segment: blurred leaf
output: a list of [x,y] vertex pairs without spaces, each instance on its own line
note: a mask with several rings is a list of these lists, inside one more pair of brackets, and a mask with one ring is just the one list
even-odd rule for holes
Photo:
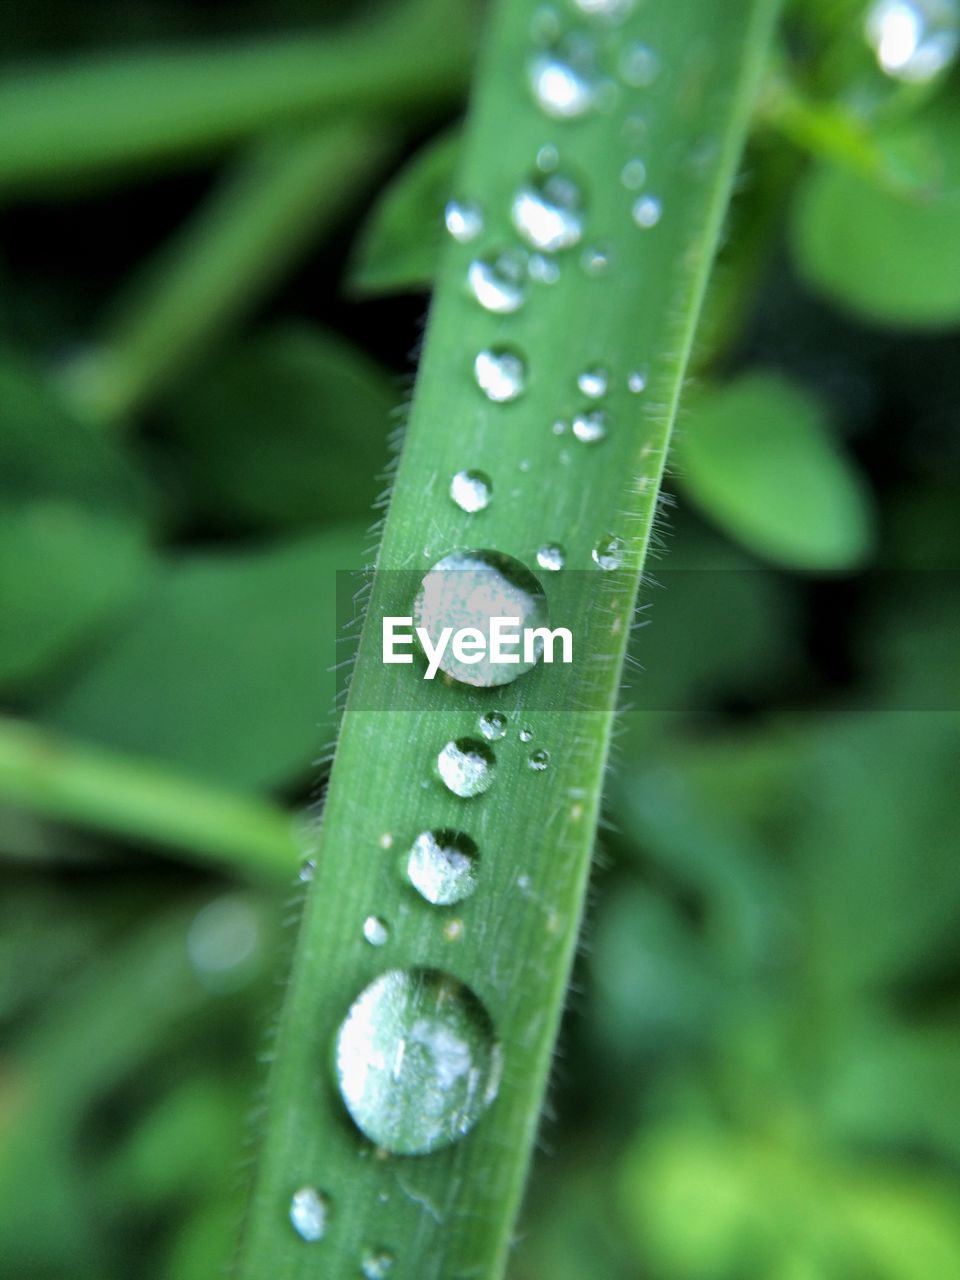
[[[929,148],[939,157],[939,179],[934,190],[925,187],[911,194],[886,189],[857,174],[821,163],[812,169],[798,193],[792,223],[793,256],[802,275],[837,304],[866,319],[894,325],[917,327],[948,326],[960,320],[960,111],[953,105],[930,113],[925,120]],[[923,140],[916,135],[894,135],[883,141],[888,150],[907,154]]]
[[960,1275],[960,1196],[955,1185],[895,1173],[858,1179],[844,1197],[844,1206],[854,1236],[863,1252],[862,1274],[876,1275],[882,1280],[919,1280]]
[[863,482],[832,441],[820,406],[804,391],[774,373],[755,372],[721,388],[706,392],[691,402],[685,428],[677,440],[675,458],[684,492],[710,517],[751,550],[780,563],[804,569],[840,569],[858,564],[868,551],[871,535],[871,514]]
[[197,507],[205,516],[269,528],[327,524],[368,515],[378,491],[376,472],[387,463],[386,438],[398,397],[385,374],[367,357],[332,333],[303,325],[290,324],[262,333],[204,369],[161,406],[162,429],[172,438],[178,475],[191,487]]
[[430,289],[436,271],[443,238],[443,210],[451,195],[461,151],[461,130],[457,127],[442,134],[422,147],[388,186],[377,202],[360,235],[349,276],[349,286],[360,295],[373,295]]
[[157,577],[137,612],[118,628],[109,645],[45,707],[44,718],[51,725],[119,749],[175,761],[201,776],[250,787],[273,786],[303,776],[331,733],[334,692],[333,664],[337,661],[335,606],[336,570],[357,568],[363,543],[360,531],[338,529],[320,536],[252,553],[197,554],[168,565]]

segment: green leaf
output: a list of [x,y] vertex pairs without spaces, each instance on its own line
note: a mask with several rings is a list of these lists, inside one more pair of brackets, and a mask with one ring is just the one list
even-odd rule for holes
[[[950,326],[960,319],[960,113],[954,105],[931,112],[924,122],[929,146],[939,158],[937,184],[914,191],[889,189],[853,172],[822,163],[813,168],[797,194],[792,223],[792,251],[799,271],[809,282],[841,307],[864,319],[895,326],[927,328]],[[883,141],[889,149],[907,151],[923,139],[893,133]]]
[[359,294],[372,295],[424,290],[430,287],[437,270],[443,238],[443,209],[453,193],[456,171],[462,152],[461,130],[457,128],[442,134],[422,147],[384,191],[374,208],[361,233],[348,279],[350,287]]
[[328,331],[292,323],[258,335],[202,371],[158,408],[162,431],[171,438],[177,472],[192,492],[194,506],[206,517],[271,529],[362,519],[371,510],[387,455],[387,436],[398,397],[385,374],[362,353]]
[[822,408],[807,393],[776,374],[759,372],[745,375],[728,386],[704,393],[693,400],[675,451],[678,472],[684,491],[701,510],[745,546],[762,556],[792,567],[817,570],[848,568],[862,562],[871,544],[871,512],[863,482],[831,438]]
[[155,578],[141,605],[75,679],[43,708],[42,718],[50,725],[114,748],[176,762],[205,778],[252,787],[272,786],[303,776],[329,737],[332,721],[336,652],[335,571],[358,567],[363,543],[358,531],[338,531],[249,554],[223,553],[190,556],[166,566]]

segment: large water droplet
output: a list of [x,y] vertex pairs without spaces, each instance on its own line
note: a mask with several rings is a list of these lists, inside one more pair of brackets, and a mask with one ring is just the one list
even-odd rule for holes
[[593,367],[580,374],[577,380],[578,389],[586,396],[591,399],[598,399],[605,395],[608,388],[608,375],[606,370],[600,367]]
[[[413,607],[414,626],[425,629],[432,645],[436,647],[445,628],[451,628],[453,637],[469,628],[487,643],[472,654],[458,652],[451,641],[439,660],[439,669],[459,682],[483,688],[510,683],[532,668],[542,655],[542,640],[536,636],[528,662],[521,636],[525,629],[546,627],[549,615],[545,593],[536,576],[519,561],[503,553],[490,550],[456,550],[437,562],[424,576]],[[491,642],[492,620],[516,618],[519,622],[501,630],[500,655],[494,654]],[[516,662],[493,661],[494,656],[517,658]]]
[[537,174],[521,186],[512,202],[511,215],[514,226],[520,235],[532,248],[548,253],[554,253],[573,246],[580,240],[583,232],[582,198],[578,187],[570,178],[558,173],[546,175]]
[[455,474],[450,483],[450,497],[462,511],[471,514],[481,511],[487,507],[492,497],[492,481],[484,472],[476,470],[462,470]]
[[538,549],[536,557],[538,566],[547,571],[555,572],[563,569],[566,561],[566,554],[564,548],[559,543],[545,543]]
[[516,311],[523,305],[526,295],[526,255],[513,251],[504,251],[495,257],[474,259],[468,269],[468,285],[473,295],[484,309],[496,314],[510,314]]
[[394,1266],[395,1256],[392,1251],[383,1247],[365,1248],[361,1258],[361,1274],[364,1280],[387,1280]]
[[631,212],[634,223],[643,229],[649,229],[655,227],[660,221],[662,214],[662,206],[660,200],[655,197],[647,195],[639,198],[634,202]]
[[573,119],[584,115],[594,107],[595,89],[593,80],[584,68],[577,67],[554,51],[537,55],[530,62],[528,72],[531,89],[536,101],[545,114],[556,119]]
[[371,945],[377,947],[384,946],[389,939],[389,927],[382,918],[372,915],[365,919],[363,927],[363,934],[366,941]]
[[956,57],[960,35],[960,7],[955,0],[879,0],[868,11],[865,22],[866,38],[874,51],[880,68],[888,75],[903,82],[919,84],[927,83],[947,67]]
[[649,46],[641,43],[634,43],[624,48],[619,61],[619,69],[621,77],[625,83],[633,87],[647,87],[656,81],[660,68],[658,56]]
[[517,352],[504,348],[494,348],[480,351],[474,360],[474,372],[477,384],[489,399],[496,402],[509,402],[519,397],[525,388],[526,374],[525,362]]
[[470,243],[478,237],[483,230],[483,216],[479,206],[469,203],[462,203],[451,199],[444,208],[444,219],[446,229],[453,239],[462,244]]
[[622,539],[615,535],[609,534],[602,537],[592,551],[592,557],[594,561],[602,570],[616,570],[622,567],[624,560],[625,547]]
[[572,431],[576,439],[582,443],[589,444],[599,443],[607,436],[608,417],[605,411],[597,409],[579,413],[572,419]]
[[493,783],[496,758],[484,742],[468,738],[460,738],[445,745],[438,755],[437,766],[441,779],[450,791],[463,798],[470,798],[485,793]]
[[408,856],[406,871],[411,884],[427,901],[435,905],[447,906],[462,901],[473,893],[477,884],[479,852],[474,841],[464,833],[448,829],[422,832],[415,840]]
[[506,734],[508,721],[506,715],[497,711],[491,711],[481,716],[479,722],[480,731],[487,740],[492,741],[501,740]]
[[297,1190],[291,1198],[289,1213],[290,1221],[301,1238],[309,1242],[321,1241],[326,1232],[330,1206],[328,1198],[311,1186],[304,1186]]
[[387,971],[372,982],[353,1003],[340,1027],[336,1044],[336,1073],[342,1098],[357,1127],[377,1146],[398,1155],[425,1154],[451,1143],[470,1131],[497,1095],[503,1058],[489,1013],[470,988],[438,970],[421,969]]

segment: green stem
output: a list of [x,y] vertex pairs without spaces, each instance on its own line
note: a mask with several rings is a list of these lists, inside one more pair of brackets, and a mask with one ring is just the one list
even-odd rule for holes
[[292,819],[265,801],[200,784],[169,769],[73,742],[9,719],[0,718],[0,802],[46,816],[108,831],[132,839],[153,841],[179,849],[195,860],[219,862],[259,880],[291,880],[301,856]]
[[[390,1280],[481,1280],[502,1274],[537,1126],[578,934],[624,651],[696,321],[767,47],[773,0],[682,0],[638,7],[620,26],[588,19],[602,67],[616,69],[640,41],[654,49],[660,73],[651,87],[621,87],[615,101],[574,121],[552,121],[532,103],[526,72],[534,5],[502,0],[495,7],[468,128],[458,193],[483,204],[487,224],[480,242],[448,245],[441,269],[411,416],[330,784],[318,859],[276,1047],[263,1146],[238,1273],[245,1280],[355,1277],[367,1247],[393,1253]],[[574,664],[539,667],[500,689],[422,681],[422,669],[381,662],[381,618],[410,613],[409,570],[422,569],[458,547],[492,548],[535,566],[538,547],[556,541],[566,548],[566,570],[543,575],[553,623],[573,630]],[[512,198],[545,143],[558,147],[560,168],[583,188],[586,210],[584,245],[559,257],[559,280],[530,286],[527,301],[510,315],[491,314],[470,297],[465,282],[470,258],[516,240],[508,219]],[[470,1065],[484,1062],[490,1039],[478,1015],[447,1061],[445,1032],[432,1039],[433,1017],[441,1022],[457,981],[467,984],[487,1009],[504,1055],[498,1098],[465,1137],[415,1157],[375,1149],[355,1128],[337,1091],[345,1080],[361,1092],[368,1077],[383,1087],[369,1102],[387,1129],[419,1134]],[[432,907],[415,893],[398,866],[419,832],[448,828],[466,832],[479,848],[479,887],[455,908]],[[383,971],[423,967],[451,974],[408,1027],[403,1004],[378,1006],[368,1033],[356,1017],[361,1051],[344,1059],[339,1082],[330,1066],[340,1026],[359,993]],[[452,738],[479,738],[478,717],[495,709],[507,717],[490,790],[471,799],[452,794],[435,775],[438,753]],[[500,342],[521,351],[530,370],[526,391],[514,404],[491,404],[472,381],[473,355]],[[589,404],[577,391],[577,375],[600,363],[608,370],[608,435],[592,446],[550,428]],[[331,1210],[325,1239],[309,1246],[294,1233],[287,1216],[291,1194],[306,1183],[329,1194]],[[636,224],[620,171],[640,153],[662,216],[645,229]],[[494,482],[490,508],[470,516],[449,501],[450,478],[463,468],[481,468]],[[598,569],[592,554],[609,534],[621,541],[623,571]],[[368,945],[362,925],[369,916],[382,917],[390,934],[380,948]],[[582,247],[603,246],[610,262],[606,273],[582,267]],[[649,377],[642,395],[628,390],[628,374],[641,368]],[[550,752],[546,770],[528,766],[532,749]]]

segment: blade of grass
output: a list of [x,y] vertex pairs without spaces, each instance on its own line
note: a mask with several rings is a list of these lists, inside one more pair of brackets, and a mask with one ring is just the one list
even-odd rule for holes
[[[639,578],[650,537],[665,456],[703,293],[767,46],[773,0],[686,0],[639,8],[619,26],[595,17],[588,28],[605,70],[650,45],[660,69],[652,88],[620,88],[616,100],[576,121],[552,122],[531,103],[525,71],[533,6],[503,0],[495,7],[468,128],[459,193],[482,204],[488,220],[482,241],[447,248],[329,790],[318,859],[276,1047],[263,1147],[237,1273],[244,1280],[355,1276],[367,1249],[390,1251],[390,1280],[477,1280],[502,1274],[538,1121],[580,921],[615,701]],[[358,993],[382,971],[422,966],[443,970],[471,987],[489,1011],[505,1060],[498,1098],[468,1136],[428,1155],[409,1157],[375,1150],[355,1129],[339,1097],[331,1062],[337,1030]],[[381,664],[381,617],[409,614],[412,590],[398,571],[424,567],[457,547],[492,547],[535,566],[538,546],[563,542],[567,569],[546,577],[553,621],[574,631],[574,666],[542,666],[495,691],[421,681],[419,669]],[[464,282],[471,255],[510,243],[509,204],[545,143],[559,147],[561,169],[583,186],[587,212],[586,246],[603,246],[608,270],[584,270],[577,251],[562,258],[556,283],[531,287],[527,302],[511,315],[491,315],[470,298]],[[465,830],[481,850],[477,893],[451,910],[426,905],[399,874],[398,859],[421,830]],[[435,776],[437,754],[451,738],[478,737],[478,717],[495,708],[506,715],[509,734],[496,744],[495,780],[486,795],[465,800],[447,791]],[[530,371],[527,392],[511,406],[486,402],[470,375],[475,352],[500,341],[521,350]],[[610,372],[608,437],[593,447],[551,431],[551,424],[584,406],[576,377],[598,363]],[[332,1203],[325,1238],[312,1246],[298,1237],[288,1219],[291,1194],[305,1184],[322,1189]],[[661,216],[654,226],[636,226],[619,173],[640,147]],[[467,466],[493,477],[493,501],[478,515],[463,514],[448,498],[450,478]],[[443,1105],[444,1087],[426,1068],[423,1094],[388,1085],[384,1104],[415,1123],[420,1103]],[[601,572],[592,553],[608,534],[620,539],[623,572]],[[365,942],[364,921],[382,917],[390,934],[377,949]],[[647,373],[647,389],[640,397],[627,389],[629,371]],[[550,752],[546,770],[528,768],[531,747]],[[534,732],[529,746],[518,737],[522,725]],[[408,1044],[398,1030],[397,1062]]]
[[[245,136],[288,123],[356,109],[368,110],[387,105],[400,109],[453,100],[461,95],[473,55],[473,33],[468,10],[457,4],[452,15],[446,0],[419,0],[409,4],[386,4],[377,15],[339,29],[193,49],[131,52],[87,60],[48,70],[30,67],[8,72],[0,84],[0,194],[82,173],[222,148]],[[444,40],[434,38],[442,21]]]
[[203,784],[172,769],[87,746],[6,718],[0,718],[0,801],[11,806],[138,840],[148,840],[180,850],[193,859],[218,862],[253,879],[289,882],[302,856],[292,819],[267,801]]
[[63,370],[62,381],[70,400],[95,422],[112,422],[130,415],[183,364],[198,357],[213,338],[260,298],[323,228],[330,225],[397,141],[392,133],[360,120],[302,129],[260,142],[231,169],[208,201],[117,303],[102,340]]

